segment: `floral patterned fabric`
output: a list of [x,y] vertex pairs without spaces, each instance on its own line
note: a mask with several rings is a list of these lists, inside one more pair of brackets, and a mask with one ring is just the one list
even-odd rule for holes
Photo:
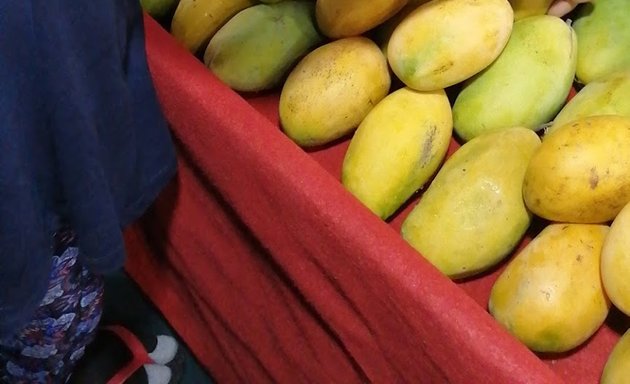
[[95,335],[102,311],[103,281],[100,277],[92,274],[78,263],[79,249],[74,246],[74,234],[69,231],[64,231],[56,235],[57,248],[54,253],[48,291],[32,320],[13,336],[0,340],[0,382],[10,384],[42,383],[51,384],[63,383],[67,381],[74,366],[83,355],[86,345],[90,343]]

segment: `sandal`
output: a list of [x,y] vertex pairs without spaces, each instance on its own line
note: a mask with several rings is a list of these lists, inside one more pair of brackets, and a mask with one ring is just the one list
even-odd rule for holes
[[110,325],[101,328],[95,340],[88,348],[84,356],[70,379],[69,383],[75,384],[176,384],[180,382],[183,370],[184,356],[175,338],[167,335],[149,336],[142,335],[138,336],[123,326],[115,325]]

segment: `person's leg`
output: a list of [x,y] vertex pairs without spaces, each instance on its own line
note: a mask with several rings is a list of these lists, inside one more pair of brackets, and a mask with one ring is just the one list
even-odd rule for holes
[[103,282],[101,278],[90,273],[78,263],[79,250],[74,246],[74,235],[69,231],[63,231],[56,235],[57,248],[53,257],[53,267],[51,271],[48,291],[33,319],[14,335],[0,341],[0,383],[64,383],[83,354],[86,346],[93,340],[102,312]]

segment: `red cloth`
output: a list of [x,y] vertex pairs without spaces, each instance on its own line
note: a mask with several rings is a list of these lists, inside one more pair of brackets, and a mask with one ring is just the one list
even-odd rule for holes
[[607,356],[624,325],[620,316],[614,316],[586,346],[565,356],[537,356],[504,331],[485,310],[489,291],[500,269],[469,281],[454,283],[444,277],[404,241],[397,231],[411,204],[387,224],[372,214],[341,187],[339,176],[347,139],[326,148],[307,152],[295,145],[277,127],[277,95],[239,96],[225,86],[153,21],[147,18],[148,55],[157,90],[179,148],[179,174],[149,213],[125,234],[129,252],[128,270],[219,383],[373,382],[378,383],[596,383]]

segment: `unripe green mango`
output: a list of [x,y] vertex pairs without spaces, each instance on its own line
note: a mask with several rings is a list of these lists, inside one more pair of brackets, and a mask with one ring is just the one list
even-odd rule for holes
[[421,92],[404,87],[388,95],[371,110],[361,123],[352,138],[345,156],[342,169],[342,183],[347,189],[374,213],[384,220],[390,216],[432,177],[446,155],[452,134],[452,115],[449,101],[444,90]]
[[405,240],[443,273],[453,279],[475,275],[498,263],[512,251],[530,225],[532,216],[523,202],[522,193],[523,180],[529,160],[540,145],[540,139],[536,133],[524,127],[516,127],[479,136],[461,146],[444,164],[417,204],[403,222],[401,232]]
[[576,36],[571,27],[558,17],[546,15],[536,15],[516,21],[506,47],[495,61],[482,72],[465,82],[453,105],[454,129],[458,136],[466,141],[481,134],[517,126],[538,130],[546,123],[550,122],[564,104],[571,88],[575,74],[577,45]]
[[242,10],[227,22],[211,39],[204,54],[204,63],[213,73],[234,90],[252,92],[270,89],[278,85],[295,63],[304,55],[324,39],[316,29],[315,12],[315,4],[311,1],[284,1],[274,4],[259,4]]
[[178,4],[179,0],[140,0],[141,7],[152,17],[159,22],[165,22],[167,18],[171,16]]
[[591,2],[580,6],[573,25],[578,39],[578,53],[576,75],[579,82],[586,84],[592,81],[617,71],[630,69],[630,0],[592,0]]
[[630,70],[626,71],[616,72],[593,81],[584,86],[560,111],[553,121],[553,124],[545,131],[545,136],[564,124],[584,117],[598,115],[620,115],[630,117]]

